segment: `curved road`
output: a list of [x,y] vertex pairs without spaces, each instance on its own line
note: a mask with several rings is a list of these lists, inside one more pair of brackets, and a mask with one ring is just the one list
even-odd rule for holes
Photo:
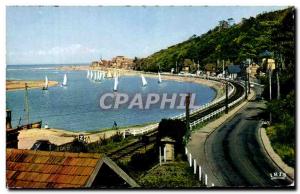
[[258,131],[259,129],[259,113],[261,113],[263,108],[263,103],[261,102],[251,101],[229,121],[214,131],[206,140],[204,148],[205,159],[209,165],[210,175],[213,178],[215,186],[228,187],[236,186],[241,187],[242,186],[250,187],[269,187],[287,185],[291,184],[291,181],[287,179],[282,180],[282,179],[271,180],[270,173],[281,172],[278,168],[267,155],[267,154],[263,148]]

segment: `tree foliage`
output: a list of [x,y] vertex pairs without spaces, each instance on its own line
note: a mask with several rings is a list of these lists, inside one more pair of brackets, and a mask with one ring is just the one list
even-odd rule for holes
[[162,71],[169,71],[176,66],[176,60],[178,63],[179,70],[181,70],[186,59],[190,59],[197,63],[199,62],[202,69],[206,63],[217,63],[218,60],[224,60],[239,64],[246,59],[249,58],[256,62],[260,62],[259,54],[266,50],[272,51],[282,58],[286,65],[288,67],[293,65],[295,61],[295,9],[292,7],[286,9],[260,14],[256,18],[252,17],[248,19],[243,19],[241,23],[233,25],[227,28],[220,28],[217,26],[206,33],[199,36],[195,35],[191,36],[188,40],[161,50],[153,54],[148,57],[139,59],[135,61],[136,66],[134,67],[138,70],[151,71],[158,71],[159,65]]

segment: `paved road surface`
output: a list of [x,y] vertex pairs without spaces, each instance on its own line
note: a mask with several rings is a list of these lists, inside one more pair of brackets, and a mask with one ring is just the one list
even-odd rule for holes
[[279,170],[267,155],[262,147],[258,131],[259,129],[259,113],[262,112],[263,104],[264,103],[252,101],[246,105],[243,109],[238,112],[236,116],[224,125],[214,131],[205,142],[204,153],[209,164],[209,168],[210,174],[215,186],[254,186],[265,187],[285,185],[291,184],[289,180],[271,180],[270,173],[279,172],[281,171]]

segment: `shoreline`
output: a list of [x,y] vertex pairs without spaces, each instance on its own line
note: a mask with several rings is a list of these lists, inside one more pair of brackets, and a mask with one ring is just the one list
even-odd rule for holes
[[[12,91],[25,90],[25,83],[27,83],[28,87],[28,89],[42,89],[44,87],[45,81],[43,80],[6,80],[6,91]],[[48,87],[53,87],[58,85],[59,83],[56,81],[49,81],[48,83]]]
[[[115,71],[120,73],[120,75],[127,76],[135,76],[143,74],[146,77],[156,78],[157,74],[153,73],[138,71],[126,69],[111,68],[103,67],[92,67],[85,65],[77,65],[75,66],[64,66],[55,68],[56,70],[69,71],[80,71],[95,70],[110,71],[114,72]],[[220,83],[213,80],[201,79],[203,78],[196,77],[198,78],[192,77],[177,76],[170,74],[171,75],[161,74],[161,78],[166,80],[170,80],[182,82],[189,82],[206,85],[207,86],[213,89],[216,93],[216,95],[214,99],[219,98],[223,93],[223,85]]]
[[[89,137],[90,142],[98,141],[100,137],[104,137],[108,138],[119,132],[123,133],[127,130],[134,129],[139,129],[151,126],[157,123],[143,123],[139,125],[127,126],[121,126],[118,130],[106,129],[97,129],[90,131],[85,130],[76,132],[66,129],[60,129],[54,128],[44,129],[46,128],[24,130],[20,131],[19,140],[19,149],[30,149],[33,144],[38,140],[47,139],[53,144],[60,145],[73,141],[74,137],[79,136],[77,135],[82,134]],[[212,80],[208,80],[199,78],[168,75],[164,74],[160,76],[164,80],[170,80],[182,82],[187,82],[201,84],[208,86],[216,92],[216,94],[213,100],[218,98],[224,93],[223,86],[221,83]],[[157,74],[155,74],[130,70],[118,69],[104,69],[113,71],[112,70],[120,72],[121,75],[126,76],[136,76],[142,74],[146,77],[157,78]],[[61,70],[77,71],[96,70],[101,70],[99,69],[92,68],[88,66],[74,66],[77,68],[67,66],[67,67],[64,66],[56,69]],[[41,82],[44,83],[44,81]]]

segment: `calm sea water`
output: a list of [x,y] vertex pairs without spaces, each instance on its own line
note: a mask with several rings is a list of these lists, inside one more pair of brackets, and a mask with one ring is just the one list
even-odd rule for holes
[[[59,71],[54,69],[55,65],[9,65],[7,68],[7,80],[43,80],[47,74],[49,80],[57,81],[61,83],[65,72],[68,76],[68,87],[64,88],[59,86],[54,87],[50,87],[48,91],[43,91],[40,89],[35,89],[29,90],[30,122],[42,120],[44,125],[46,123],[53,128],[58,128],[76,131],[86,131],[112,127],[115,120],[119,126],[124,126],[140,124],[151,122],[158,122],[163,118],[167,118],[184,112],[184,110],[168,109],[162,110],[159,108],[160,104],[153,106],[149,110],[131,109],[127,109],[127,106],[121,106],[118,110],[114,109],[104,110],[99,107],[100,96],[107,92],[112,92],[114,81],[113,79],[107,79],[98,84],[87,79],[85,71]],[[201,105],[213,100],[216,94],[214,90],[206,86],[193,83],[188,83],[165,80],[160,84],[157,83],[157,79],[146,77],[148,84],[145,88],[141,86],[141,78],[138,76],[120,76],[119,81],[118,92],[128,93],[131,98],[135,93],[142,93],[143,96],[149,93],[167,93],[171,95],[173,93],[184,93],[191,92],[196,94],[195,105]],[[21,117],[21,124],[23,124],[24,108],[24,90],[10,91],[6,93],[6,107],[12,110],[12,119],[13,127],[17,126]]]

